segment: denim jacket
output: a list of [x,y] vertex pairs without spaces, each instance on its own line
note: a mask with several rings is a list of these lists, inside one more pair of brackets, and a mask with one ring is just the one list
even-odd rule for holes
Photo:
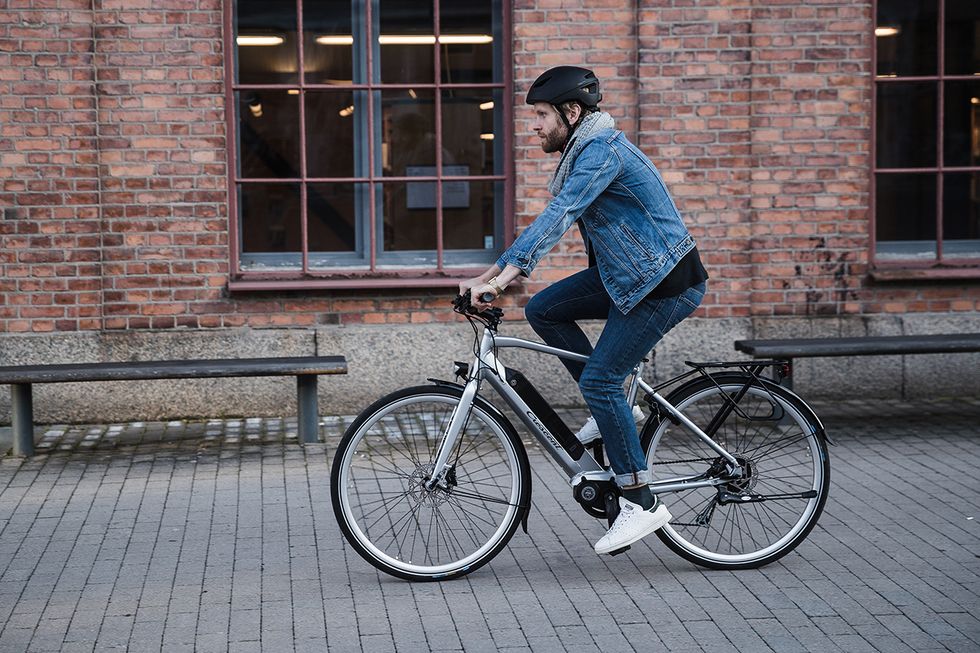
[[695,245],[658,171],[645,155],[618,130],[604,130],[589,138],[573,163],[573,167],[560,192],[499,258],[496,264],[502,269],[508,264],[518,267],[526,277],[576,220],[580,219],[587,238],[594,252],[601,279],[613,302],[625,314],[641,301]]

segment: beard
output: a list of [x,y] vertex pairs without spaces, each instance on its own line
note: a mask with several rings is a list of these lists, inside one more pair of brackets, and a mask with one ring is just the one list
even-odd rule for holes
[[567,141],[567,129],[563,125],[559,125],[553,130],[540,136],[542,140],[541,144],[542,150],[546,153],[550,153],[562,151]]

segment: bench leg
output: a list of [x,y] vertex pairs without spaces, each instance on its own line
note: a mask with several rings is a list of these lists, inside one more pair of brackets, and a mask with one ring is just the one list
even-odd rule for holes
[[34,437],[32,389],[32,384],[11,384],[13,455],[18,456],[24,456],[28,457],[34,455]]
[[297,375],[298,430],[298,436],[301,443],[313,443],[319,441],[319,416],[317,398],[317,375],[313,374]]

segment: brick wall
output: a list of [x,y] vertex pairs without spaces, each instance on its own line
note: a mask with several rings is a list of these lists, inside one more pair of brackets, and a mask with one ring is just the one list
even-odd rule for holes
[[38,3],[46,9],[16,9],[18,3],[6,3],[0,14],[0,230],[0,331],[29,331],[44,332],[99,328],[101,279],[99,261],[100,239],[98,145],[93,59],[93,17],[87,2]]
[[200,305],[220,296],[228,271],[228,223],[226,183],[222,25],[221,3],[217,0],[186,0],[175,3],[146,0],[101,0],[94,11],[94,63],[97,73],[97,86],[103,238],[103,324],[105,329],[200,327]]
[[640,15],[639,79],[640,124],[639,145],[659,168],[697,242],[711,279],[701,313],[713,317],[745,317],[752,306],[752,175],[754,162],[751,130],[752,14],[749,2],[673,3],[664,4],[645,3]]
[[[450,320],[446,290],[363,290],[228,294],[228,229],[222,19],[220,0],[18,0],[0,12],[0,333],[189,327],[302,326],[360,323],[419,323]],[[591,66],[603,81],[604,105],[660,168],[698,242],[713,279],[701,316],[738,318],[980,310],[980,287],[975,283],[873,285],[868,282],[871,4],[829,0],[818,3],[676,0],[665,2],[518,0],[513,6],[516,208],[518,230],[526,226],[547,202],[546,182],[556,162],[531,137],[523,96],[529,83],[545,67],[565,63]],[[574,230],[542,264],[526,291],[530,293],[582,265],[581,247]],[[528,295],[511,292],[504,303],[515,307]]]
[[869,71],[873,42],[870,4],[842,2],[802,5],[789,2],[770,2],[752,8],[750,125],[753,168],[751,175],[751,231],[752,283],[750,312],[754,315],[861,313],[859,290],[867,267],[871,108]]

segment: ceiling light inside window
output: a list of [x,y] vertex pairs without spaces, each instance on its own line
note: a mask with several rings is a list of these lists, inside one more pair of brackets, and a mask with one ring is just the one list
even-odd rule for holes
[[481,133],[480,135],[480,139],[486,141],[490,141],[494,140],[494,134],[492,133]]
[[440,35],[439,40],[441,44],[488,44],[493,42],[493,37],[489,35]]
[[240,35],[235,39],[238,46],[276,46],[284,43],[284,37],[275,35]]
[[263,109],[261,103],[257,102],[251,103],[248,105],[251,112],[254,117],[258,118],[262,117],[263,113]]
[[431,35],[379,35],[379,43],[383,45],[430,45],[435,43],[435,37]]
[[494,103],[493,101],[490,101],[482,103],[479,106],[480,110],[490,110],[494,108]]
[[324,36],[320,36],[315,39],[318,44],[325,45],[353,45],[353,37],[349,35],[326,35]]
[[339,111],[339,115],[342,117],[347,117],[351,116],[354,112],[354,105],[350,105]]
[[875,35],[878,37],[886,37],[895,36],[900,33],[900,28],[893,26],[883,26],[875,29]]

